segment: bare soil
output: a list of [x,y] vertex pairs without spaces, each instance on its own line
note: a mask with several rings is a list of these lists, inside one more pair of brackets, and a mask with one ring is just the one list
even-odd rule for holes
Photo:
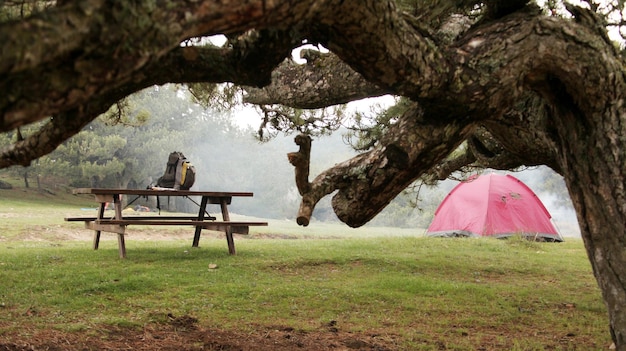
[[367,334],[357,334],[341,332],[330,323],[325,330],[306,332],[287,327],[279,327],[251,332],[245,332],[198,326],[195,318],[189,316],[171,317],[169,323],[147,325],[143,329],[106,326],[98,329],[79,332],[65,332],[53,329],[27,331],[23,329],[12,334],[0,334],[0,351],[22,351],[47,350],[51,351],[124,350],[153,351],[157,350],[190,351],[208,350],[241,351],[253,350],[257,351],[318,350],[360,350],[385,351],[398,349],[393,337],[387,335]]
[[[305,331],[283,326],[261,327],[253,331],[227,330],[218,327],[200,326],[195,318],[190,316],[170,317],[168,323],[155,323],[146,325],[142,328],[105,325],[90,329],[73,332],[62,331],[54,328],[43,329],[21,325],[18,331],[0,333],[0,351],[117,351],[126,350],[149,351],[207,351],[211,350],[230,351],[290,351],[294,350],[323,351],[385,351],[408,350],[407,346],[403,345],[402,337],[383,330],[379,332],[345,332],[340,330],[333,321],[315,331]],[[613,345],[597,345],[594,341],[579,337],[573,334],[561,335],[534,331],[534,335],[543,346],[542,350],[603,350],[614,349]],[[495,351],[517,349],[514,340],[528,338],[528,330],[500,330],[481,330],[482,335],[479,342],[470,343],[472,350],[483,351]],[[460,350],[453,340],[446,340],[450,335],[440,335],[432,340],[428,338],[417,342],[427,350]],[[463,337],[472,337],[464,332]]]

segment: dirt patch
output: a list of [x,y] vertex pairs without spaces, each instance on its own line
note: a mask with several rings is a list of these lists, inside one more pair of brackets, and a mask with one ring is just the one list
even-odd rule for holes
[[[393,334],[386,330],[363,332],[345,332],[338,327],[336,322],[332,321],[312,331],[299,330],[286,326],[259,327],[253,330],[249,324],[243,330],[227,329],[215,326],[200,326],[196,318],[189,316],[174,316],[170,314],[165,322],[148,324],[142,327],[125,327],[106,325],[97,325],[77,331],[64,331],[52,328],[45,329],[21,324],[18,328],[14,326],[0,331],[0,351],[37,351],[41,350],[56,351],[118,351],[125,350],[148,351],[289,351],[297,350],[318,351],[387,351],[406,350],[407,346],[400,335]],[[495,351],[519,348],[515,341],[530,337],[527,330],[504,330],[500,328],[492,330],[488,327],[480,330],[478,338],[468,343],[456,344],[461,339],[473,339],[472,334],[478,331],[466,331],[451,334],[424,335],[424,339],[414,340],[413,349],[437,350],[468,349],[483,351]],[[570,333],[561,335],[546,331],[536,331],[531,334],[544,350],[590,350],[609,349],[609,344],[600,346],[591,339]]]
[[[83,229],[83,223],[79,225],[33,225],[23,229],[18,237],[5,238],[0,233],[0,242],[34,241],[35,242],[51,242],[58,243],[64,241],[89,241],[93,240],[93,230]],[[187,227],[183,226],[174,228],[152,227],[133,227],[127,231],[127,240],[146,241],[188,239],[193,238],[193,227]],[[224,233],[205,229],[202,232],[202,238],[224,238]],[[103,233],[102,240],[107,239],[116,240],[116,234],[108,233]],[[239,240],[243,236],[237,236]]]
[[[62,225],[33,225],[25,227],[17,237],[6,238],[0,234],[0,242],[17,241],[53,242],[68,241],[89,241],[93,240],[93,231],[84,228],[82,222]],[[144,241],[188,239],[192,238],[194,228],[190,226],[171,227],[155,226],[133,226],[127,229],[126,239],[129,240]],[[275,239],[337,239],[340,237],[332,236],[296,235],[273,233],[258,233],[250,235],[235,235],[236,240]],[[216,238],[220,239],[225,238],[224,232],[204,229],[202,232],[202,238]],[[116,235],[111,233],[103,233],[102,239],[116,239]],[[0,213],[0,218],[3,218],[4,214]]]
[[198,326],[195,318],[188,316],[176,317],[169,315],[169,323],[147,325],[142,329],[105,326],[79,332],[67,332],[51,329],[36,331],[21,330],[14,335],[0,334],[0,351],[65,350],[69,351],[80,350],[125,350],[150,351],[161,350],[184,351],[214,350],[229,351],[267,351],[308,350],[312,351],[325,350],[349,351],[354,350],[390,351],[399,349],[392,337],[373,334],[357,334],[341,332],[331,327],[318,331],[309,332],[281,326],[248,332]]

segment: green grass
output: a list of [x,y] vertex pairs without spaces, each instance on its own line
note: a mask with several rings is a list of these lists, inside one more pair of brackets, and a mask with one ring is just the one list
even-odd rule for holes
[[[502,329],[502,333],[517,336],[519,345],[540,347],[546,340],[519,336],[534,332],[571,338],[573,348],[577,338],[590,339],[597,345],[608,344],[605,310],[580,242],[574,241],[561,244],[537,244],[538,248],[514,244],[506,241],[414,238],[370,238],[366,239],[268,240],[238,240],[238,256],[228,256],[223,240],[207,239],[200,249],[190,249],[188,241],[128,242],[129,258],[118,260],[115,241],[105,241],[99,251],[93,251],[84,243],[64,243],[57,245],[25,242],[0,244],[0,307],[0,325],[9,329],[21,322],[35,323],[42,328],[91,329],[100,324],[136,327],[161,320],[168,314],[195,316],[202,324],[244,329],[279,325],[305,330],[313,330],[335,319],[343,328],[351,331],[391,330],[402,337],[407,347],[421,343],[435,343],[442,338],[462,349]],[[217,269],[208,269],[211,263],[219,265]]]
[[20,332],[23,325],[74,332],[90,332],[103,325],[137,329],[151,323],[163,323],[169,314],[176,316],[188,315],[198,319],[201,325],[248,331],[266,328],[287,327],[305,331],[319,330],[334,320],[342,331],[396,335],[400,342],[400,350],[471,350],[479,348],[517,350],[605,350],[610,343],[605,309],[581,240],[569,240],[560,244],[534,243],[519,239],[446,239],[411,236],[388,229],[378,232],[372,227],[362,238],[350,231],[342,238],[342,227],[327,225],[314,235],[286,232],[284,228],[271,224],[266,230],[298,240],[268,239],[266,235],[236,236],[237,256],[229,256],[223,238],[202,238],[200,248],[190,248],[191,233],[182,239],[156,240],[135,240],[132,233],[127,236],[128,259],[119,259],[114,235],[105,235],[98,252],[90,249],[90,232],[84,229],[85,240],[57,240],[42,233],[41,237],[25,238],[23,234],[60,225],[54,232],[81,230],[79,226],[61,221],[64,214],[84,205],[84,199],[59,203],[53,198],[9,197],[0,192],[0,213],[3,229],[15,234],[0,233],[0,335]]
[[27,189],[15,186],[17,181],[13,179],[15,189],[0,189],[0,240],[6,240],[23,239],[29,236],[28,231],[37,231],[36,237],[45,237],[45,232],[65,224],[63,218],[67,216],[76,216],[85,214],[81,208],[88,207],[95,208],[94,201],[88,197],[72,195],[68,188],[60,187],[40,192],[35,189]]

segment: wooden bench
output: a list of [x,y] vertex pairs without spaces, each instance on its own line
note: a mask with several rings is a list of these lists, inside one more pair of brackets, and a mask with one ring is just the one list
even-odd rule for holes
[[160,218],[152,217],[132,217],[134,218],[125,217],[121,220],[113,219],[98,219],[95,217],[69,217],[64,219],[71,222],[84,221],[87,229],[97,230],[114,233],[125,234],[125,227],[129,225],[164,226],[183,226],[188,225],[196,227],[200,226],[204,229],[220,231],[226,231],[226,227],[230,227],[233,234],[240,234],[245,235],[249,234],[249,226],[267,226],[268,222],[252,222],[230,221],[199,221],[195,218],[187,220],[175,219],[185,217],[166,217],[164,216]]
[[[125,241],[126,227],[130,225],[169,226],[183,226],[187,225],[195,227],[195,232],[192,247],[198,247],[202,228],[225,232],[230,255],[236,253],[232,234],[249,234],[249,226],[267,226],[268,222],[248,221],[231,221],[227,207],[231,202],[233,196],[252,196],[252,193],[242,192],[209,192],[184,190],[176,191],[169,189],[114,189],[80,188],[74,190],[74,194],[93,194],[99,205],[97,216],[73,217],[67,217],[64,221],[73,222],[83,221],[87,229],[94,230],[94,250],[98,249],[101,232],[117,233],[120,258],[126,258]],[[121,201],[121,195],[150,196],[198,196],[202,199],[199,205],[198,216],[123,216]],[[215,217],[208,215],[206,208],[207,204],[219,204],[222,215],[222,221],[216,221]],[[106,202],[113,202],[115,206],[115,216],[105,216]]]

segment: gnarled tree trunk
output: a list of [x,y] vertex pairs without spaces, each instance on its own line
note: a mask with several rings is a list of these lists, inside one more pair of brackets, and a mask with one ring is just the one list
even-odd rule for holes
[[625,194],[626,180],[626,126],[623,112],[613,107],[607,108],[604,115],[589,119],[566,107],[562,108],[558,124],[558,129],[561,140],[559,162],[577,214],[581,232],[594,274],[601,289],[608,311],[612,336],[619,350],[626,350],[626,261],[626,198]]

